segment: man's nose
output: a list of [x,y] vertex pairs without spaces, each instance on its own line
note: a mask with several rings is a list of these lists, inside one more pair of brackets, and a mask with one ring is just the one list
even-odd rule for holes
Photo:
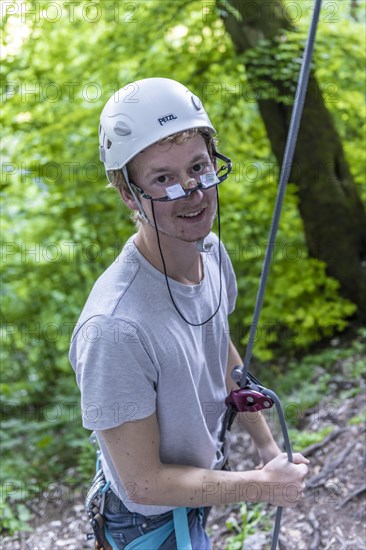
[[184,182],[183,187],[183,188],[187,190],[187,189],[191,189],[197,186],[197,181],[193,178],[189,178]]

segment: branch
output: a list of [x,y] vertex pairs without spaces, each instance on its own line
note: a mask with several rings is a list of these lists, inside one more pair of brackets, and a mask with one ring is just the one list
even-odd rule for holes
[[310,545],[309,550],[318,550],[320,546],[320,528],[319,523],[316,517],[313,509],[311,509],[309,513],[309,521],[312,527],[314,532],[312,540]]
[[342,507],[352,499],[357,496],[363,493],[364,492],[366,492],[366,484],[363,485],[355,490],[343,500],[337,508],[341,508]]
[[347,447],[343,449],[343,452],[341,452],[336,460],[332,460],[334,453],[329,457],[328,461],[321,472],[310,479],[307,484],[307,488],[315,488],[319,486],[324,484],[326,480],[330,473],[337,469],[340,465],[351,452],[354,447],[354,442],[351,442]]

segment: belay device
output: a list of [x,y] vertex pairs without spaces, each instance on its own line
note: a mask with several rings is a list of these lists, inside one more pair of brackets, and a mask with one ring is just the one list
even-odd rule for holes
[[[275,207],[257,295],[247,348],[245,354],[243,367],[235,367],[232,376],[241,388],[232,391],[225,401],[227,406],[220,435],[220,440],[223,446],[226,430],[231,428],[232,423],[237,413],[246,411],[254,412],[270,408],[275,403],[283,434],[288,460],[293,463],[291,446],[284,416],[279,398],[274,392],[264,387],[260,383],[249,371],[249,367],[258,323],[263,302],[270,264],[274,248],[280,216],[287,184],[291,169],[308,83],[317,27],[321,6],[321,0],[315,0],[313,15],[306,44],[296,91],[295,98],[280,175]],[[272,539],[271,550],[276,550],[279,534],[282,512],[282,507],[278,507]]]
[[[239,367],[235,367],[232,373],[232,377],[234,381],[241,384],[240,389],[231,391],[225,402],[227,406],[219,438],[220,442],[224,446],[226,430],[230,430],[233,422],[238,412],[256,412],[271,408],[275,404],[280,422],[287,454],[289,462],[293,461],[291,445],[289,438],[285,419],[280,400],[274,392],[264,387],[251,373],[247,373],[244,386],[241,381],[243,370]],[[271,550],[276,550],[279,533],[282,514],[282,507],[278,507],[276,517],[275,525],[272,538]]]

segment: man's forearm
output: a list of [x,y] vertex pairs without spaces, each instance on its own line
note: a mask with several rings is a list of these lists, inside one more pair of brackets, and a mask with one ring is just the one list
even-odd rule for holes
[[[157,505],[177,507],[192,507],[209,506],[248,501],[255,502],[267,502],[279,506],[295,506],[301,497],[304,486],[303,479],[306,474],[308,460],[297,453],[294,454],[294,463],[289,462],[285,453],[282,453],[260,470],[253,470],[245,472],[234,472],[218,470],[211,470],[187,466],[161,464],[140,476],[138,481],[132,482],[131,477],[127,484],[131,501],[147,505]],[[134,482],[135,490],[130,489]]]
[[274,440],[273,436],[269,427],[266,420],[260,411],[258,412],[246,412],[238,414],[238,418],[240,423],[249,434],[258,448],[264,448],[270,446],[274,444],[277,445]]
[[[130,492],[130,498],[140,504],[149,504],[179,507],[184,506],[198,507],[203,506],[211,506],[244,501],[270,500],[270,487],[265,481],[265,476],[259,471],[233,472],[205,469],[187,466],[161,464],[159,468],[147,479],[137,484],[134,493]],[[128,486],[132,486],[131,481]]]

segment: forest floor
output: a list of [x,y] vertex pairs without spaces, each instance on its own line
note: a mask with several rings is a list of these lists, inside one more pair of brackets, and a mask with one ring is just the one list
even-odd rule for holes
[[[310,465],[305,496],[297,507],[284,509],[279,540],[279,550],[365,550],[366,536],[365,425],[359,420],[349,422],[355,418],[360,419],[366,408],[365,386],[358,380],[358,386],[361,391],[352,397],[340,398],[344,389],[357,383],[343,380],[313,409],[306,411],[301,420],[301,430],[319,432],[330,427],[331,431],[318,443],[301,450],[310,460]],[[56,496],[29,503],[33,512],[30,531],[2,537],[0,548],[6,550],[52,550],[62,548],[69,550],[89,550],[94,547],[91,541],[87,542],[86,533],[91,532],[84,510],[82,493],[58,485]],[[247,528],[243,527],[241,505],[227,505],[213,508],[208,523],[208,530],[215,550],[269,550],[271,541],[271,527],[274,521],[275,509],[269,505],[253,516],[259,522],[250,531],[250,511],[253,505],[248,503]],[[255,450],[248,436],[240,431],[234,422],[232,448],[230,456],[230,465],[233,470],[253,469],[257,463]],[[277,423],[272,423],[272,429],[277,430]],[[231,539],[236,535],[236,543]]]

